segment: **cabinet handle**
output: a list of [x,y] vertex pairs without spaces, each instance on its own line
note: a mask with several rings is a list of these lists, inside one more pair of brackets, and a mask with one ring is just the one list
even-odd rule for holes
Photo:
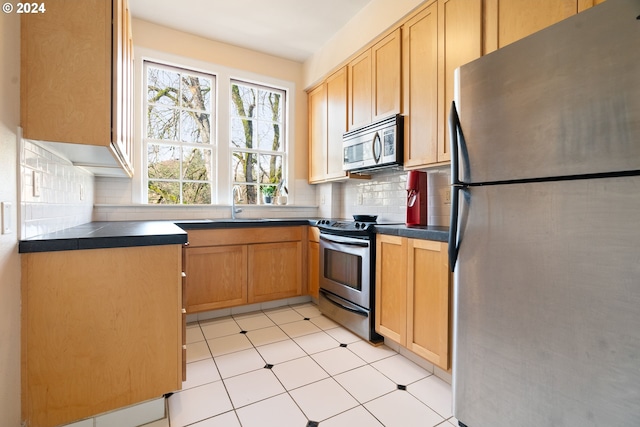
[[187,349],[187,346],[186,345],[182,345],[182,349],[185,350]]
[[182,314],[186,314],[187,313],[185,308],[183,308],[181,309],[182,313]]
[[183,272],[181,272],[181,276],[184,278],[188,276],[186,274],[183,270]]
[[185,246],[189,246],[189,242],[185,242],[184,245]]

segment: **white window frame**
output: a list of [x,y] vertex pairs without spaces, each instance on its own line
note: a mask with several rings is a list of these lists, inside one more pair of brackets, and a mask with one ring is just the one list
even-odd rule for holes
[[[141,152],[144,159],[144,167],[141,171],[145,185],[143,191],[144,200],[148,204],[148,145],[155,144],[169,146],[180,147],[181,151],[186,148],[190,148],[207,149],[211,151],[210,172],[209,180],[198,182],[207,182],[211,190],[211,204],[214,204],[215,196],[217,192],[216,176],[215,169],[217,154],[218,141],[216,139],[216,130],[218,123],[214,107],[216,103],[217,95],[217,77],[213,74],[187,68],[169,65],[146,59],[143,62],[143,78],[144,84],[143,90],[145,95],[142,98],[143,109],[142,134],[142,143]],[[147,93],[148,84],[147,79],[147,73],[148,67],[167,70],[173,72],[182,72],[185,74],[193,75],[211,80],[211,90],[210,97],[211,101],[210,110],[210,143],[207,144],[168,140],[149,139],[147,136],[147,115],[146,111],[148,106]],[[180,165],[180,176],[176,179],[159,179],[159,181],[168,182],[178,182],[182,187],[182,183],[197,182],[182,178],[182,171],[183,163],[181,160]],[[177,205],[182,205],[182,192],[180,192],[180,201]],[[186,108],[178,107],[178,111],[187,110]],[[182,161],[183,151],[180,156]]]
[[[285,182],[288,175],[289,158],[288,151],[289,147],[287,129],[286,111],[289,100],[287,91],[276,87],[246,81],[239,79],[232,79],[230,83],[230,87],[235,84],[261,90],[281,93],[283,104],[283,117],[282,117],[280,138],[281,142],[281,151],[275,151],[258,148],[247,149],[233,146],[231,142],[231,134],[229,140],[229,168],[231,185],[255,185],[259,196],[261,188],[266,185],[262,184],[259,179],[254,183],[249,184],[242,182],[233,182],[233,161],[232,152],[254,153],[258,156],[263,155],[276,155],[282,157],[282,181]],[[230,108],[229,121],[229,128],[231,128],[231,121],[236,117],[231,115],[231,110]],[[262,198],[258,196],[258,201],[257,205],[263,204]],[[261,121],[257,116],[253,118],[257,124]],[[229,103],[232,102],[230,93]]]
[[[291,94],[296,93],[296,86],[294,82],[280,79],[205,61],[138,46],[135,46],[136,60],[134,64],[135,72],[135,87],[140,89],[135,91],[135,112],[134,167],[136,171],[132,179],[132,201],[136,204],[147,204],[146,175],[146,154],[143,150],[142,138],[144,118],[144,97],[146,93],[144,70],[142,64],[146,60],[159,64],[188,69],[216,76],[216,98],[213,110],[218,121],[215,127],[217,146],[216,162],[214,166],[214,185],[218,185],[213,197],[211,206],[229,206],[232,202],[231,169],[230,136],[229,121],[224,119],[229,117],[231,81],[236,80],[285,90],[287,101],[284,112],[287,141],[287,164],[283,166],[283,178],[288,184],[288,205],[295,205],[295,185],[292,184],[294,165],[296,142],[291,138],[295,134],[294,125],[295,121],[296,101]],[[208,205],[179,205],[181,207]],[[148,205],[152,206],[169,206],[167,205]]]

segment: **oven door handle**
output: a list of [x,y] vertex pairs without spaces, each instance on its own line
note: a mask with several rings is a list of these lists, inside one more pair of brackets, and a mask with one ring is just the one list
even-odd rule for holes
[[369,247],[369,243],[367,242],[343,241],[345,240],[335,240],[328,238],[323,235],[320,235],[320,239],[323,240],[337,244],[341,244],[350,246],[359,247]]
[[[319,292],[331,303],[336,306],[340,308],[356,314],[364,317],[368,317],[369,313],[363,309],[347,302],[336,301],[334,296],[328,292],[323,289],[319,289]],[[350,304],[351,306],[344,305],[346,303]]]

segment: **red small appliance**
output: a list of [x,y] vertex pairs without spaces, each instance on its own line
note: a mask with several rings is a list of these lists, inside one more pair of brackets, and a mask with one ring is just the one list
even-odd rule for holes
[[407,197],[406,220],[406,225],[427,225],[427,173],[419,171],[409,171],[407,178]]

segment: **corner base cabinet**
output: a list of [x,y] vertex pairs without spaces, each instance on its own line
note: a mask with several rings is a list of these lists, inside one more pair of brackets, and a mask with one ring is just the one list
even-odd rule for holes
[[22,417],[25,426],[50,427],[69,423],[123,407],[157,398],[181,388],[182,374],[181,245],[152,246],[29,253],[22,254]]
[[306,292],[306,284],[307,252],[307,239],[304,227],[294,226],[292,227],[260,227],[217,229],[197,229],[188,231],[189,244],[183,250],[183,255],[186,277],[186,312],[193,313],[298,296]]
[[384,235],[379,235],[377,239],[376,282],[376,332],[398,343],[437,366],[445,370],[450,369],[450,306],[451,276],[448,269],[447,244],[442,242]]

